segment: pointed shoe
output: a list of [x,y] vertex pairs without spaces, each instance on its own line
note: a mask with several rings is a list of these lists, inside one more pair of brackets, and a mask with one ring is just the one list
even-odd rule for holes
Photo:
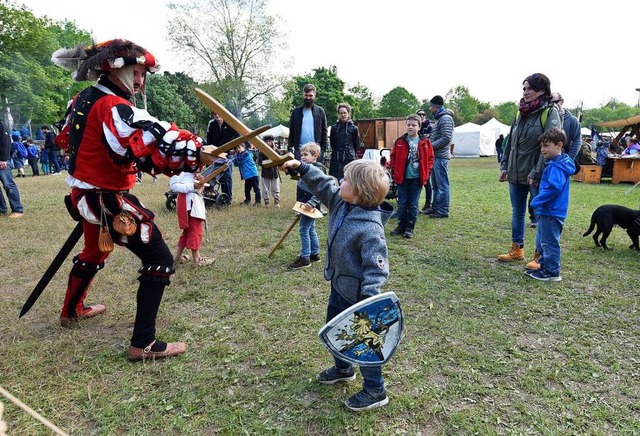
[[77,317],[60,317],[60,323],[62,327],[70,327],[72,323],[76,322],[81,319],[87,319],[98,315],[102,313],[106,310],[106,306],[101,304],[96,304],[89,306],[85,306],[81,315]]
[[176,356],[182,354],[186,351],[186,344],[183,342],[167,343],[167,346],[165,350],[156,352],[150,350],[155,342],[155,340],[145,348],[137,348],[130,345],[128,352],[128,361],[137,361],[147,359],[161,359]]

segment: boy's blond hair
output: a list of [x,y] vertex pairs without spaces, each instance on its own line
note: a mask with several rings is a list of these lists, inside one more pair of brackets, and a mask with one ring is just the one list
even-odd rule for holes
[[310,152],[308,153],[317,158],[320,154],[321,150],[320,146],[316,143],[311,142],[305,144],[300,148],[300,152]]
[[357,199],[356,204],[360,206],[369,208],[377,206],[383,202],[389,190],[389,178],[385,170],[375,161],[359,159],[351,162],[344,167],[344,176],[348,181],[354,194]]
[[416,122],[418,126],[421,126],[422,122],[422,121],[419,115],[415,114],[411,114],[406,117],[406,121],[407,121],[411,120]]

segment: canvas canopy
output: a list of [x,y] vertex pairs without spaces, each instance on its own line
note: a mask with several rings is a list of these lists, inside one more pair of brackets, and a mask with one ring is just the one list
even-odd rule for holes
[[501,133],[505,137],[510,133],[510,126],[505,124],[504,124],[495,118],[493,118],[488,121],[482,125],[483,128],[493,130],[495,133],[495,139],[497,139]]
[[282,125],[278,125],[264,132],[261,136],[263,137],[267,135],[271,135],[275,137],[279,137],[288,138],[289,136],[289,128],[286,127]]
[[462,125],[455,128],[452,143],[455,144],[454,153],[455,157],[468,157],[491,156],[496,154],[495,147],[495,141],[497,137],[494,130],[471,122]]
[[640,114],[632,117],[606,122],[595,123],[596,126],[603,127],[613,128],[617,127],[621,127],[632,126],[640,123]]

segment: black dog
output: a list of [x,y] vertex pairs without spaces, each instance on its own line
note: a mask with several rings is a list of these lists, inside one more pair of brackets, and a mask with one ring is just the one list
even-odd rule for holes
[[[584,237],[590,234],[597,224],[597,229],[595,233],[592,237],[597,246],[602,246],[605,250],[609,249],[606,244],[606,240],[610,234],[614,225],[617,225],[626,230],[633,243],[628,247],[640,250],[639,242],[640,230],[640,211],[617,205],[604,205],[597,208],[592,215],[590,227],[583,235]],[[599,234],[603,235],[598,243]]]

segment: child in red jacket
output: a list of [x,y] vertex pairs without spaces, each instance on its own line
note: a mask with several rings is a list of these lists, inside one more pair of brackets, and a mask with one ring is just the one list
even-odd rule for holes
[[406,117],[407,133],[396,140],[391,151],[390,164],[393,179],[397,186],[398,211],[397,209],[398,226],[389,233],[393,236],[402,235],[406,238],[412,238],[415,224],[418,214],[418,204],[422,187],[426,184],[434,163],[434,152],[431,142],[424,136],[420,136],[421,120],[419,115],[412,114]]

